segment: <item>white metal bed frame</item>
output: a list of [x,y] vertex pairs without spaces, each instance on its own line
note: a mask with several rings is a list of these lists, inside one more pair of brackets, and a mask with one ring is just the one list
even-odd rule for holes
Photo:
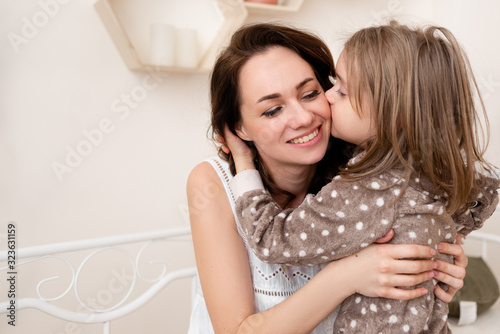
[[[31,308],[39,310],[54,317],[72,322],[86,324],[103,324],[103,333],[107,334],[110,330],[110,321],[123,317],[133,312],[148,302],[168,284],[176,279],[192,277],[196,276],[196,267],[191,267],[167,272],[164,267],[161,275],[154,280],[146,280],[139,271],[138,266],[143,251],[153,242],[181,236],[190,236],[190,228],[187,226],[156,231],[125,235],[91,239],[74,242],[67,242],[24,248],[16,249],[16,261],[23,260],[17,266],[49,257],[63,259],[71,269],[73,276],[70,284],[64,293],[54,298],[45,298],[40,292],[40,286],[45,282],[58,278],[57,276],[44,279],[37,284],[37,290],[38,298],[22,298],[16,300],[16,311]],[[77,281],[82,268],[89,259],[99,252],[107,249],[116,249],[125,253],[131,260],[135,271],[133,281],[127,295],[117,305],[105,310],[97,310],[90,308],[78,298]],[[91,313],[86,313],[71,311],[52,304],[51,302],[62,298],[73,288],[79,303]],[[486,261],[488,254],[488,243],[491,242],[500,244],[500,236],[479,232],[472,232],[468,238],[482,241],[482,256]],[[68,260],[58,254],[76,251],[94,249],[82,262],[75,273],[73,266]],[[147,281],[154,283],[137,298],[125,304],[134,287],[137,277]],[[135,258],[126,251],[115,246],[128,244],[142,242],[146,243],[137,254]],[[0,303],[0,314],[8,313],[9,301]],[[1,251],[0,256],[0,263],[7,261],[8,251]],[[7,266],[0,268],[0,272],[7,270]]]
[[[69,267],[72,273],[72,278],[68,287],[61,295],[51,298],[44,297],[40,291],[40,286],[44,283],[58,278],[58,276],[42,279],[37,285],[36,289],[38,298],[21,298],[15,300],[15,307],[16,311],[30,308],[39,310],[50,315],[70,322],[86,324],[103,324],[103,333],[108,334],[110,330],[110,321],[123,317],[137,310],[149,301],[169,283],[180,278],[187,278],[196,276],[196,267],[190,267],[167,272],[165,265],[161,274],[154,280],[147,279],[142,276],[138,266],[143,251],[155,241],[166,240],[181,236],[190,236],[191,232],[189,226],[132,234],[90,239],[73,242],[65,242],[17,249],[15,253],[16,267],[25,264],[47,258],[57,258],[64,261]],[[84,303],[79,297],[77,286],[78,279],[82,269],[89,259],[100,252],[109,249],[118,250],[126,255],[130,260],[134,269],[133,278],[128,292],[123,299],[112,307],[104,310],[93,309]],[[68,294],[73,288],[78,302],[88,313],[72,311],[52,304],[51,302],[59,300]],[[72,263],[58,254],[83,250],[93,250],[81,263],[76,271],[76,273]],[[137,298],[125,304],[133,291],[137,278],[154,283]],[[134,258],[126,249],[115,247],[140,242],[146,242]],[[9,313],[10,300],[6,302],[0,302],[0,314]],[[0,253],[0,265],[7,263],[8,251],[3,249]],[[8,271],[9,266],[0,267],[0,272]]]

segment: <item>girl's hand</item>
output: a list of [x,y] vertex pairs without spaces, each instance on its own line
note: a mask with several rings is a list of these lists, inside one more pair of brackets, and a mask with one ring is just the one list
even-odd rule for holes
[[256,169],[253,160],[253,154],[250,148],[237,136],[230,131],[226,124],[224,131],[224,138],[219,136],[218,141],[223,144],[222,148],[226,154],[231,153],[234,160],[235,165],[237,173],[242,171],[246,169]]
[[452,255],[454,256],[454,264],[449,263],[437,260],[435,260],[435,267],[434,274],[436,279],[451,286],[448,291],[444,291],[439,285],[436,285],[434,292],[436,296],[444,302],[449,303],[458,290],[463,287],[463,281],[466,272],[465,269],[468,263],[468,259],[464,253],[461,243],[462,238],[460,234],[457,234],[457,240],[456,244],[442,243],[438,245],[438,250],[440,253]]
[[[427,293],[427,289],[423,288],[419,288],[408,290],[396,287],[411,287],[417,285],[430,279],[434,276],[433,267],[434,262],[430,259],[437,253],[431,248],[427,246],[415,245],[406,245],[372,244],[356,254],[338,261],[351,261],[347,268],[350,268],[350,279],[347,283],[348,287],[352,293],[356,292],[369,297],[379,297],[402,300],[407,300],[419,297]],[[399,260],[403,258],[421,258],[429,260]],[[329,266],[337,262],[333,261]]]
[[375,243],[380,244],[386,243],[390,241],[393,238],[394,234],[394,230],[392,229],[390,229],[385,235],[380,238],[376,240],[375,239]]

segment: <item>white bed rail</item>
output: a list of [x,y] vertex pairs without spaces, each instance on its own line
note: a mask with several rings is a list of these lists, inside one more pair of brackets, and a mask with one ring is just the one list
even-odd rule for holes
[[488,242],[492,242],[495,243],[500,244],[500,236],[493,234],[476,231],[474,231],[467,236],[467,239],[473,239],[480,240],[481,242],[482,247],[481,256],[483,260],[487,261],[488,253]]
[[[182,278],[194,277],[196,273],[196,267],[183,268],[167,272],[165,264],[161,273],[156,279],[147,279],[143,277],[139,269],[139,263],[144,250],[157,241],[163,241],[184,236],[191,236],[189,225],[176,228],[132,234],[90,239],[80,241],[51,244],[33,247],[15,249],[15,270],[12,274],[17,274],[17,267],[46,258],[56,258],[65,262],[70,269],[72,277],[69,286],[61,295],[51,298],[44,297],[40,291],[40,286],[46,282],[60,278],[58,276],[42,279],[37,285],[36,289],[38,297],[14,299],[4,302],[0,302],[0,314],[7,313],[7,318],[12,310],[12,300],[14,300],[15,312],[24,309],[31,308],[36,309],[55,317],[71,322],[87,324],[94,324],[99,323],[103,324],[103,333],[108,334],[110,321],[123,317],[133,312],[148,302],[168,284],[173,281]],[[91,308],[80,299],[77,284],[82,269],[89,260],[98,253],[109,249],[120,251],[129,259],[133,269],[133,278],[128,293],[117,303],[112,307],[102,310]],[[72,311],[50,303],[66,296],[73,289],[78,303],[89,312]],[[86,256],[76,270],[71,262],[59,254],[84,250],[94,250]],[[138,279],[153,283],[150,287],[133,300],[128,300]],[[13,253],[8,250],[1,250],[0,258],[0,272],[5,271],[11,273],[13,268],[7,265]],[[144,242],[145,243],[135,256],[123,247],[128,244]]]

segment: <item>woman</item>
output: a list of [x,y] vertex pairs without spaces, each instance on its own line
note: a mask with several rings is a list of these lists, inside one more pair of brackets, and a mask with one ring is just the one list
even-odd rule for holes
[[[438,288],[434,292],[447,303],[462,284],[467,260],[460,246],[443,244],[441,251],[455,256],[457,266],[428,260],[414,261],[402,261],[398,258],[431,258],[435,252],[426,246],[388,245],[373,245],[352,256],[332,262],[324,267],[294,267],[266,264],[257,259],[247,246],[246,239],[234,217],[234,200],[226,185],[232,177],[227,163],[220,159],[212,159],[197,166],[190,174],[187,186],[192,231],[199,276],[203,292],[196,296],[191,322],[190,333],[205,333],[214,331],[218,333],[332,333],[334,311],[343,300],[356,292],[369,296],[406,300],[426,294],[426,289],[407,290],[395,288],[415,285],[433,277],[452,286],[448,294]],[[328,79],[334,75],[332,57],[325,44],[314,36],[297,30],[275,25],[260,24],[243,28],[235,33],[228,48],[219,57],[213,71],[211,84],[212,126],[215,134],[222,134],[226,123],[233,132],[244,132],[255,155],[255,161],[267,188],[281,207],[295,207],[302,202],[308,192],[315,192],[331,177],[336,169],[332,161],[343,163],[347,154],[341,154],[346,147],[343,142],[330,142],[330,108],[324,94],[332,85]],[[432,269],[442,270],[436,274]]]

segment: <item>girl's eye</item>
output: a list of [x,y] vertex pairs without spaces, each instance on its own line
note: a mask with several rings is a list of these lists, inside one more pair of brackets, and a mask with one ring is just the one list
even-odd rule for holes
[[282,107],[280,106],[281,107],[276,107],[272,109],[268,110],[263,113],[262,112],[262,116],[269,117],[271,117],[278,113],[280,110],[281,112]]
[[339,89],[335,91],[342,97],[346,96],[348,94],[343,93],[340,89],[339,87]]
[[320,95],[321,92],[319,90],[315,90],[310,93],[304,96],[303,99],[306,100],[312,99],[317,96]]

